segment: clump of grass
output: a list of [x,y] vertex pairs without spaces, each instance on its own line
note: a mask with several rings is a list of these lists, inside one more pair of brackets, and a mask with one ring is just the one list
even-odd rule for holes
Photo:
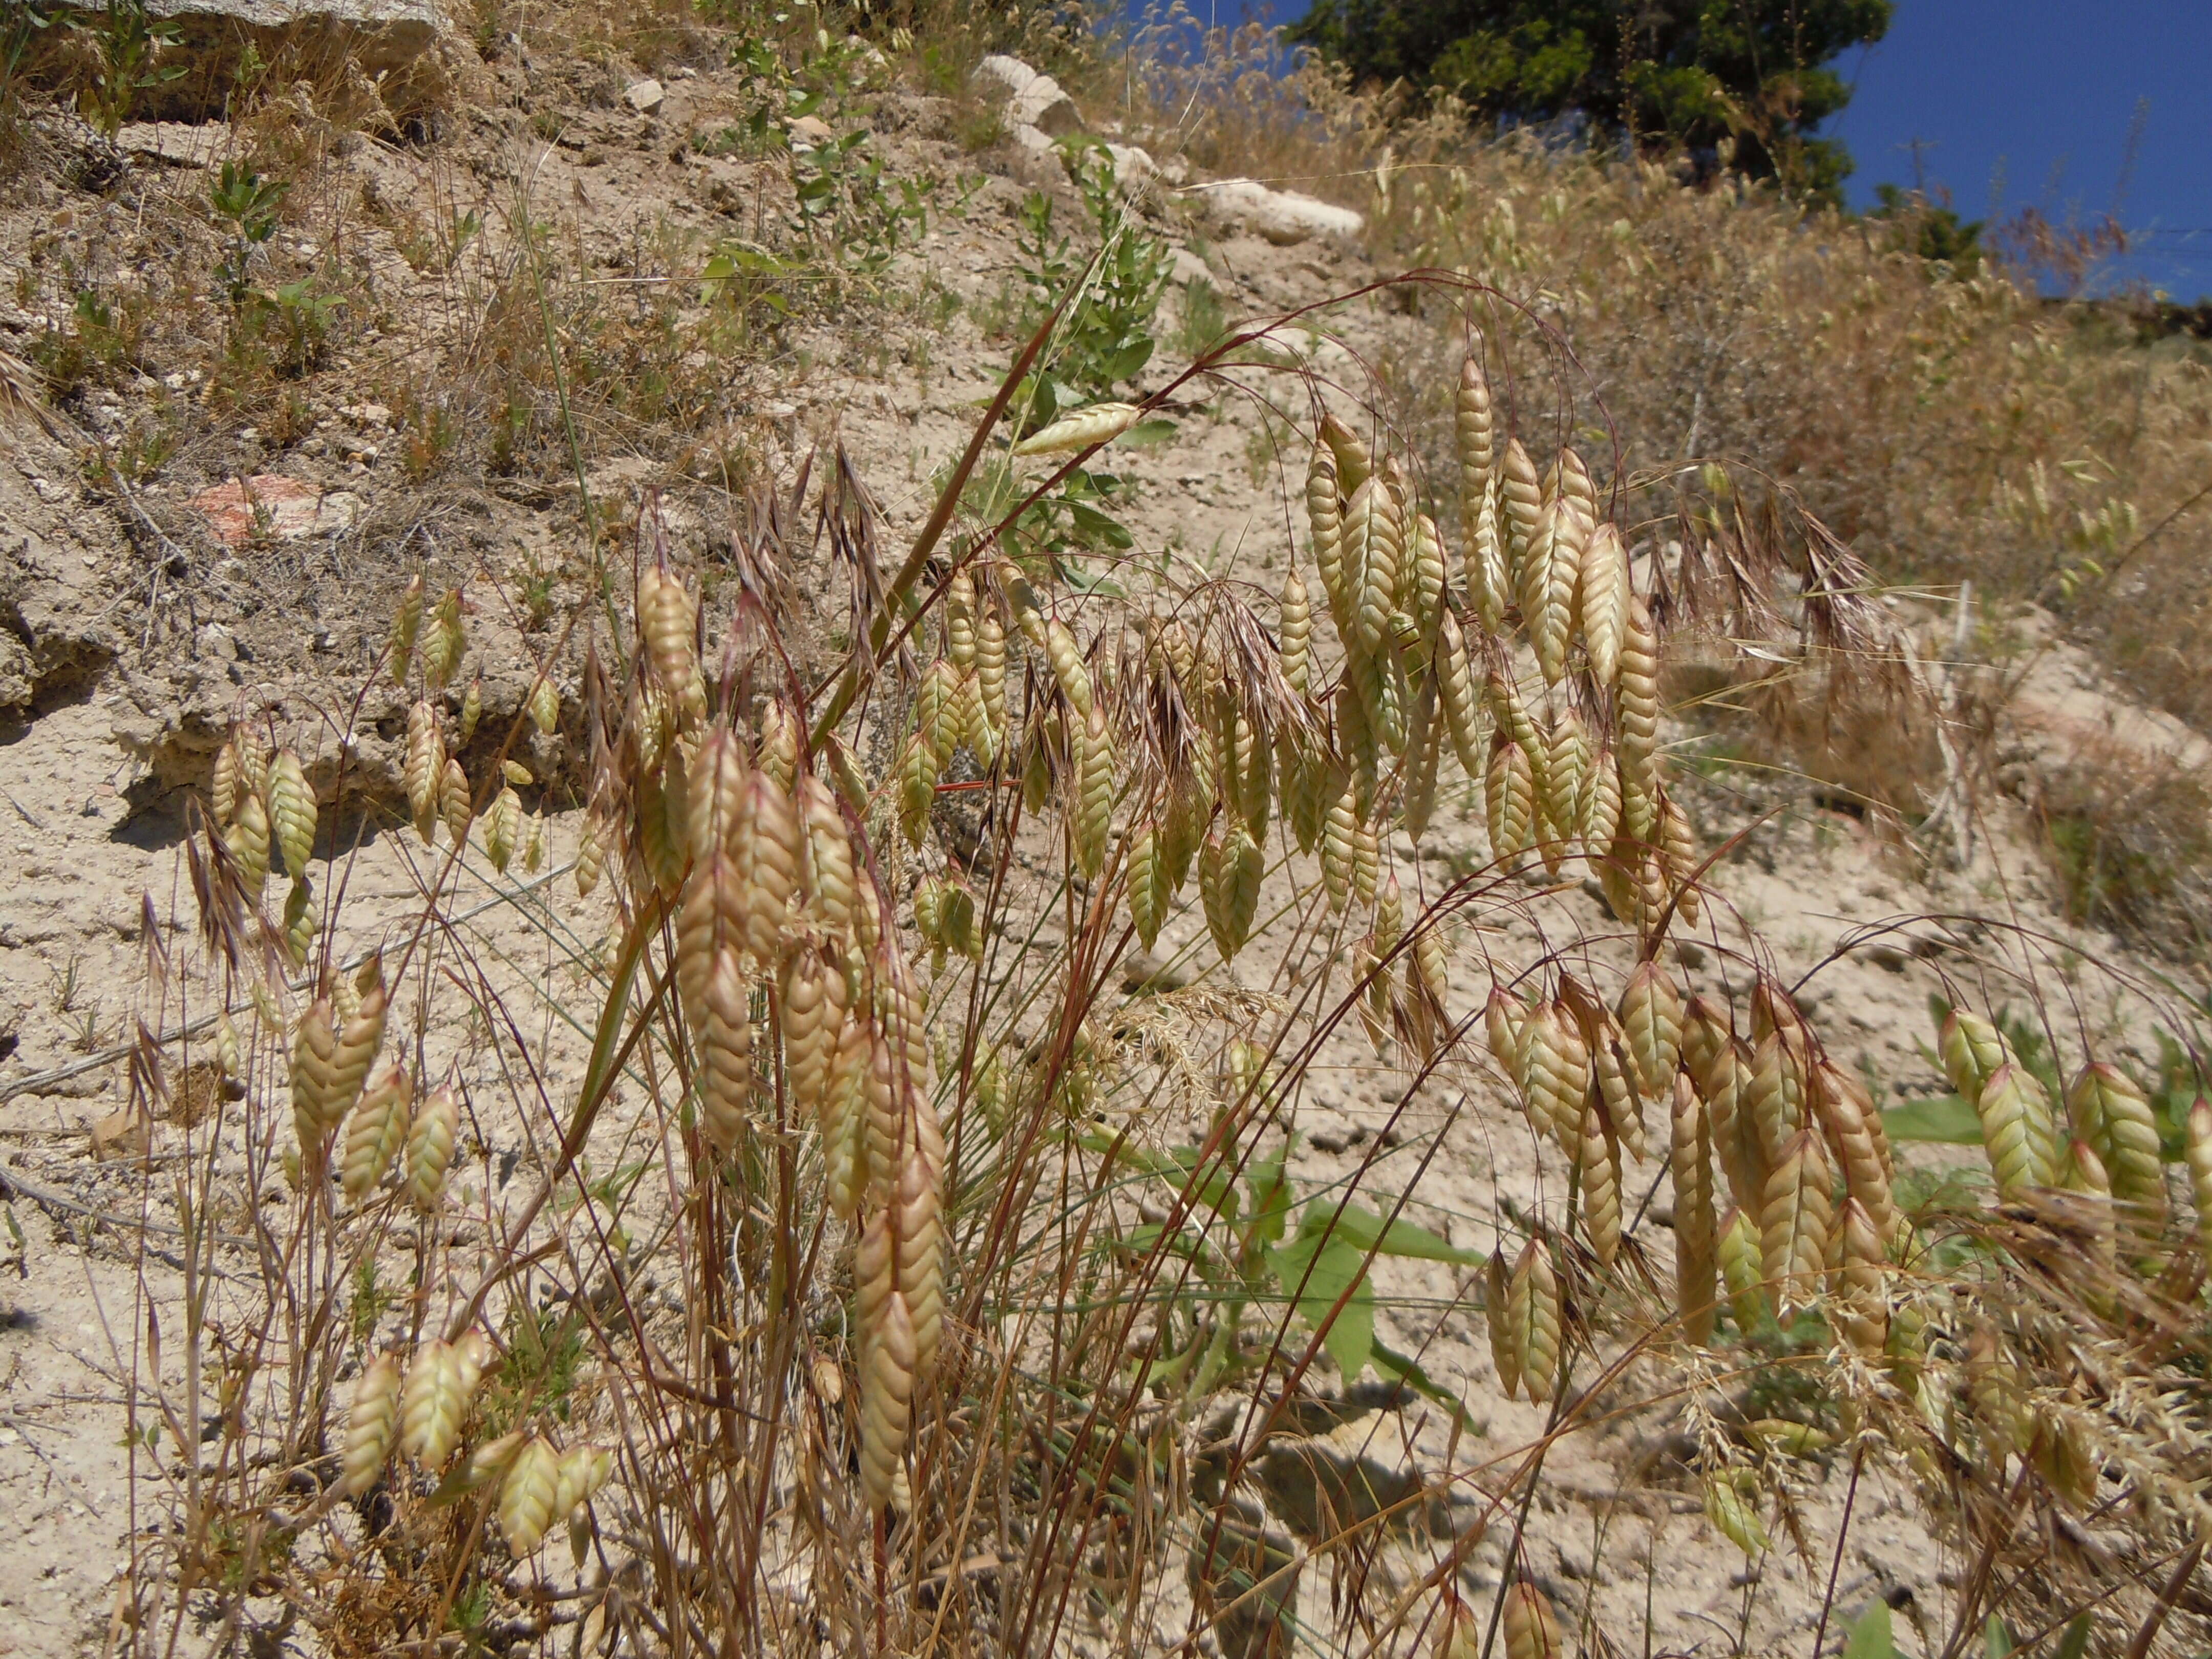
[[[742,583],[695,579],[647,510],[633,561],[574,619],[591,643],[580,678],[550,649],[513,730],[468,731],[466,596],[410,586],[380,665],[408,697],[404,852],[421,893],[358,958],[337,953],[345,884],[329,880],[293,735],[240,718],[189,842],[190,931],[153,930],[137,1087],[161,1104],[156,1033],[215,1013],[227,1088],[167,1169],[189,1218],[181,1308],[160,1325],[190,1372],[224,1366],[220,1420],[191,1385],[175,1409],[190,1459],[145,1458],[178,1522],[138,1534],[129,1627],[169,1638],[210,1598],[239,1620],[270,1595],[349,1650],[437,1640],[550,1644],[570,1609],[584,1641],[766,1653],[826,1638],[844,1651],[1057,1652],[1094,1619],[1128,1652],[1201,1634],[1255,1659],[1316,1616],[1379,1653],[1428,1650],[1477,1597],[1523,1650],[1562,1616],[1521,1566],[1550,1447],[1636,1412],[1660,1413],[1717,1532],[1756,1556],[1784,1533],[1802,1465],[1838,1447],[1923,1480],[1935,1519],[1986,1561],[1948,1610],[1960,1640],[1993,1615],[2142,1620],[2194,1510],[2133,1402],[2186,1399],[2199,1241],[2172,1203],[2124,1074],[2087,1065],[2060,1101],[2014,1033],[1954,1013],[1940,1042],[2004,1199],[1905,1209],[1881,1117],[1707,881],[1656,733],[1664,651],[1698,626],[1776,656],[1796,640],[1876,663],[1887,626],[1850,557],[1802,517],[1738,548],[1729,588],[1689,557],[1638,585],[1620,534],[1640,498],[1605,499],[1534,403],[1541,340],[1481,336],[1456,370],[1449,467],[1421,469],[1236,330],[1139,405],[1090,404],[1009,444],[1019,386],[1061,370],[1050,325],[1024,344],[922,529],[895,550],[850,458],[831,451],[736,526]],[[1146,559],[1036,508],[1107,446],[1200,388],[1331,412],[1294,434],[1309,469],[1279,588]],[[1534,1203],[1452,1217],[1436,1172],[1480,1136],[1526,1135],[1542,1178]],[[1446,1322],[1480,1310],[1499,1387],[1545,1407],[1525,1444],[1485,1443]],[[1322,1072],[1382,1125],[1333,1180],[1301,1173],[1297,1117]],[[573,866],[556,872],[530,744],[580,729],[590,783]],[[1504,927],[1572,867],[1591,871],[1614,913],[1506,957]],[[1488,848],[1446,881],[1416,855],[1461,776],[1480,781]],[[2101,1507],[2106,1468],[2124,1492],[2131,1548],[2057,1571],[2037,1553]],[[850,576],[834,627],[794,599],[807,501],[819,552]],[[488,902],[584,990],[477,942],[467,922]],[[1346,1448],[1345,1425],[1379,1410],[1409,1449],[1398,1467]],[[2212,1107],[2182,1139],[2212,1213]],[[1663,1230],[1635,1200],[1664,1179],[1674,1194]],[[1709,933],[1694,977],[1670,942]]]

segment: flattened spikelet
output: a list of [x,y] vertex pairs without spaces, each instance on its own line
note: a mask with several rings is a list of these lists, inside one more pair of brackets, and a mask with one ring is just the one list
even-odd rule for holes
[[1521,1340],[1513,1323],[1511,1305],[1512,1283],[1501,1249],[1492,1253],[1485,1268],[1485,1315],[1493,1362],[1502,1390],[1509,1400],[1516,1395],[1521,1379]]
[[439,811],[439,786],[445,760],[441,728],[434,710],[427,701],[418,700],[410,707],[403,779],[414,826],[426,844],[431,841]]
[[1508,860],[1527,851],[1534,823],[1535,790],[1528,753],[1500,731],[1493,739],[1484,787],[1489,837],[1493,857]]
[[1564,1659],[1564,1640],[1559,1620],[1543,1592],[1526,1579],[1519,1579],[1505,1589],[1502,1625],[1506,1659]]
[[888,1208],[878,1210],[861,1234],[854,1268],[861,1405],[860,1476],[863,1503],[871,1512],[903,1503],[906,1486],[903,1462],[917,1371],[917,1347],[910,1311],[897,1283],[897,1265]]
[[304,878],[314,843],[318,814],[314,793],[307,782],[300,758],[289,748],[279,750],[270,765],[269,811],[273,836],[283,855],[285,871],[296,880]]
[[474,813],[469,784],[459,760],[449,757],[445,762],[439,786],[439,812],[454,847],[464,844]]
[[2051,1106],[2040,1081],[2023,1066],[2009,1060],[1990,1073],[1975,1102],[1986,1152],[2001,1195],[2009,1198],[2031,1188],[2054,1185],[2057,1178],[2053,1153],[2057,1144]]
[[1613,685],[1619,678],[1622,644],[1626,633],[1631,589],[1628,562],[1617,530],[1609,521],[1595,526],[1582,551],[1578,586],[1578,618],[1592,678],[1601,686]]
[[1640,963],[1629,975],[1616,1011],[1634,1067],[1636,1084],[1647,1099],[1665,1099],[1677,1066],[1683,1030],[1683,1000],[1670,974],[1654,959]]
[[701,1133],[710,1146],[726,1154],[735,1148],[744,1127],[745,1106],[751,1091],[750,988],[734,950],[717,951],[703,991],[701,1023],[696,1038],[700,1054],[698,1081]]
[[481,1367],[449,1344],[434,1339],[421,1345],[407,1370],[399,1397],[400,1446],[423,1468],[434,1474],[445,1467],[458,1445]]
[[1280,597],[1279,611],[1279,664],[1284,680],[1295,696],[1304,696],[1309,690],[1310,666],[1311,611],[1306,586],[1293,563],[1287,570]]
[[1514,1271],[1508,1310],[1518,1342],[1521,1382],[1529,1401],[1547,1403],[1557,1386],[1560,1362],[1563,1322],[1559,1285],[1543,1241],[1533,1237],[1526,1245]]
[[1517,438],[1509,441],[1499,462],[1499,504],[1505,533],[1507,574],[1514,592],[1519,592],[1524,568],[1536,539],[1537,522],[1544,501],[1540,483],[1531,459]]
[[1833,1217],[1828,1165],[1820,1139],[1810,1129],[1801,1132],[1783,1148],[1768,1176],[1760,1222],[1760,1252],[1766,1278],[1770,1280],[1783,1314],[1814,1306],[1823,1290],[1827,1241]]
[[1024,457],[1078,451],[1112,441],[1138,423],[1143,412],[1137,405],[1119,402],[1100,402],[1060,418],[1012,447],[1014,455]]
[[1613,1267],[1620,1244],[1622,1224],[1619,1148],[1595,1091],[1589,1092],[1581,1116],[1577,1152],[1583,1217],[1587,1241],[1602,1265]]
[[501,1532],[512,1551],[520,1558],[535,1553],[556,1516],[556,1498],[559,1484],[560,1457],[551,1445],[541,1437],[532,1437],[517,1449],[502,1482],[496,1508]]
[[383,1067],[364,1090],[349,1124],[340,1165],[343,1189],[349,1200],[358,1203],[378,1186],[404,1146],[410,1118],[412,1085],[404,1067],[395,1061]]
[[439,1206],[458,1138],[459,1117],[459,1100],[451,1087],[441,1087],[424,1099],[412,1118],[405,1141],[403,1171],[409,1197],[416,1208],[427,1214]]
[[2098,1152],[2110,1176],[2112,1194],[2138,1237],[2146,1243],[2155,1241],[2164,1229],[2168,1208],[2159,1127],[2153,1108],[2141,1089],[2127,1073],[2107,1063],[2094,1062],[2084,1066],[2067,1092],[2067,1103],[2077,1129]]
[[1686,1073],[1673,1073],[1669,1164],[1674,1193],[1674,1224],[1677,1310],[1686,1340],[1701,1345],[1711,1342],[1715,1323],[1718,1249],[1709,1130],[1702,1103]]
[[370,1360],[356,1386],[350,1407],[341,1460],[343,1488],[349,1496],[358,1497],[370,1490],[382,1474],[399,1431],[402,1370],[397,1356],[385,1352]]

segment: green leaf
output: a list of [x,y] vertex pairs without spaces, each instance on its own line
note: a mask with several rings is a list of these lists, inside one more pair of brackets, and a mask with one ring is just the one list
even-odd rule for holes
[[1328,1327],[1323,1340],[1347,1384],[1364,1369],[1370,1354],[1373,1341],[1374,1300],[1372,1284],[1365,1276],[1364,1252],[1349,1244],[1333,1241],[1316,1255],[1305,1292],[1299,1304],[1300,1313],[1319,1329],[1348,1285],[1352,1293]]
[[1126,550],[1133,545],[1133,539],[1130,532],[1114,518],[1081,503],[1071,501],[1068,505],[1071,519],[1077,532],[1091,542],[1119,550]]
[[1180,430],[1176,422],[1164,418],[1154,418],[1142,421],[1122,434],[1116,441],[1124,447],[1148,447],[1165,443],[1172,440]]
[[1302,1215],[1299,1231],[1302,1239],[1328,1233],[1333,1243],[1341,1241],[1361,1251],[1410,1259],[1435,1261],[1463,1266],[1482,1266],[1488,1259],[1483,1253],[1452,1246],[1438,1234],[1400,1218],[1389,1222],[1366,1207],[1346,1202],[1332,1210],[1318,1203],[1309,1205]]
[[1252,1163],[1247,1178],[1252,1242],[1271,1246],[1284,1238],[1293,1191],[1285,1172],[1285,1161],[1297,1139],[1294,1132],[1275,1152]]
[[1991,1613],[1986,1623],[1984,1635],[1984,1659],[2004,1659],[2014,1651],[2016,1645],[2009,1628],[1999,1615]]
[[1844,1651],[1844,1659],[1893,1659],[1894,1650],[1890,1607],[1879,1595],[1872,1600],[1851,1626]]
[[2054,1659],[2084,1659],[2094,1628],[2094,1617],[2085,1611],[2068,1624],[2055,1652]]
[[1464,1429],[1478,1436],[1486,1433],[1486,1426],[1477,1422],[1460,1399],[1430,1376],[1415,1360],[1376,1339],[1371,1344],[1370,1358],[1377,1371],[1397,1378],[1454,1413]]
[[1905,1103],[1882,1114],[1884,1126],[1891,1139],[1978,1146],[1982,1139],[1979,1119],[1972,1105],[1956,1094]]

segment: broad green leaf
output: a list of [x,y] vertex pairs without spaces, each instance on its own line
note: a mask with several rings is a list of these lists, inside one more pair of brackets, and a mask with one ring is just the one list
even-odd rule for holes
[[2009,1628],[1999,1615],[1991,1613],[1986,1623],[1984,1635],[1984,1659],[2004,1659],[2014,1651],[2016,1645]]
[[1316,1246],[1316,1241],[1302,1237],[1285,1247],[1267,1251],[1267,1259],[1286,1297],[1295,1297],[1297,1313],[1319,1329],[1348,1285],[1352,1293],[1324,1335],[1324,1343],[1347,1383],[1366,1363],[1371,1348],[1373,1328],[1373,1290],[1364,1273],[1364,1252],[1339,1240]]
[[1873,1599],[1852,1626],[1844,1651],[1844,1659],[1893,1659],[1894,1649],[1890,1607],[1879,1595]]
[[1320,1203],[1310,1204],[1301,1217],[1300,1237],[1317,1237],[1327,1232],[1332,1240],[1347,1243],[1365,1255],[1368,1251],[1408,1259],[1437,1261],[1463,1266],[1481,1266],[1488,1260],[1483,1253],[1452,1246],[1438,1234],[1400,1218],[1388,1223],[1374,1212],[1347,1201],[1333,1211]]
[[1891,1139],[1978,1146],[1982,1139],[1979,1121],[1972,1105],[1956,1094],[1905,1103],[1882,1114],[1884,1126]]
[[2055,1659],[2084,1659],[2094,1628],[2093,1613],[2084,1612],[2068,1624],[2056,1650]]
[[1177,434],[1179,428],[1176,422],[1164,418],[1153,418],[1140,422],[1121,435],[1116,441],[1124,447],[1148,447],[1169,442]]
[[1274,1245],[1285,1237],[1293,1191],[1285,1172],[1286,1158],[1297,1139],[1294,1133],[1276,1151],[1252,1163],[1247,1177],[1252,1241],[1263,1245]]

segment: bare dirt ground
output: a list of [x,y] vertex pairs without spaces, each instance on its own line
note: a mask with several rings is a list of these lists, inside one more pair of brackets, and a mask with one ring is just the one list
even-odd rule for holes
[[[149,1348],[180,1292],[166,1239],[175,1126],[131,1122],[123,1052],[143,1007],[146,915],[173,930],[191,914],[179,852],[187,809],[234,706],[267,711],[327,780],[345,763],[388,809],[405,705],[387,684],[363,688],[405,568],[421,556],[443,578],[475,575],[471,673],[484,678],[487,730],[511,717],[560,631],[532,612],[529,585],[550,575],[555,616],[574,604],[578,491],[557,470],[454,487],[410,476],[405,409],[477,338],[489,263],[418,270],[399,244],[461,205],[497,216],[518,195],[557,229],[564,256],[619,288],[648,244],[726,235],[778,188],[775,167],[687,148],[738,108],[735,76],[711,69],[674,80],[656,117],[587,96],[469,111],[434,145],[359,140],[327,156],[329,222],[285,229],[280,259],[320,234],[371,277],[376,319],[299,383],[291,432],[252,431],[154,373],[86,396],[71,417],[112,435],[159,410],[185,435],[173,458],[125,495],[81,465],[78,439],[17,421],[0,440],[0,544],[15,672],[29,691],[0,722],[0,1507],[15,1523],[0,1573],[0,1651],[34,1656],[112,1650],[118,1584],[137,1538],[169,1525],[166,1494],[131,1457],[133,1378],[184,1379]],[[969,194],[896,261],[890,285],[958,301],[889,308],[864,348],[832,326],[796,332],[773,359],[699,366],[715,414],[684,454],[602,445],[588,483],[616,529],[659,487],[685,555],[707,556],[738,510],[710,458],[742,452],[761,476],[787,483],[817,439],[842,440],[880,499],[893,540],[914,529],[1011,353],[979,320],[1015,276],[1012,155],[960,149],[941,100],[887,99],[875,139],[895,175],[940,178]],[[1977,911],[2070,939],[2023,825],[1997,800],[1968,868],[1929,872],[1861,818],[1794,798],[1715,872],[1723,903],[1755,922],[1832,1044],[1897,1101],[1941,1089],[1925,1052],[1929,994],[1975,970],[1977,930],[1923,918]],[[1614,1633],[1650,1629],[1648,1651],[1805,1652],[1823,1599],[1849,1468],[1808,1461],[1795,1480],[1803,1549],[1778,1548],[1755,1578],[1704,1517],[1658,1408],[1635,1409],[1553,1448],[1524,1559],[1561,1608]],[[1369,1161],[1382,1182],[1449,1121],[1412,1214],[1460,1245],[1486,1249],[1503,1206],[1525,1209],[1559,1180],[1494,1078],[1433,1084],[1395,1121],[1356,1025],[1346,1026],[1296,1109],[1300,1188],[1326,1190]],[[1185,412],[1176,440],[1119,462],[1133,491],[1121,510],[1141,553],[1168,548],[1274,588],[1293,506],[1253,400],[1233,395]],[[611,913],[576,899],[562,872],[579,830],[573,757],[552,738],[528,757],[550,787],[551,872],[521,903],[550,907],[556,929],[526,925],[514,903],[483,909],[471,939],[522,1024],[541,1034],[550,1100],[577,1077],[586,1040],[566,1023]],[[28,271],[34,250],[129,264],[161,257],[134,226],[161,222],[145,204],[204,198],[209,167],[137,157],[121,192],[95,196],[34,167],[0,205],[0,269]],[[1541,1436],[1543,1409],[1500,1397],[1466,1272],[1383,1261],[1381,1334],[1458,1391],[1501,1455]],[[1325,301],[1375,275],[1353,251],[1212,236],[1171,192],[1156,211],[1184,272],[1206,271],[1236,319]],[[1939,1609],[1957,1562],[1923,1530],[1909,1494],[1886,1473],[1868,1476],[1836,1584],[1838,1607],[1888,1595],[1908,1627]],[[428,874],[420,846],[382,809],[358,820],[317,885],[345,887],[341,951],[366,949],[417,903]],[[1614,933],[1600,901],[1572,877],[1462,944],[1455,1015],[1486,993],[1485,954],[1509,973],[1559,938]],[[237,476],[294,478],[329,507],[307,535],[226,547],[190,498]],[[2022,730],[2203,745],[2053,669]],[[471,1125],[463,1176],[473,1203],[495,1206],[543,1153],[544,1120]],[[1364,301],[1334,311],[1319,367],[1346,382],[1407,342],[1418,321]],[[1359,1418],[1346,1433],[1383,1467],[1438,1468],[1452,1435],[1442,1412],[1425,1407]],[[1408,891],[1436,892],[1482,854],[1462,805],[1395,860]],[[1211,963],[1194,896],[1158,950]],[[1281,962],[1255,952],[1234,969],[1249,989],[1280,988]],[[470,1060],[463,1035],[429,1025],[421,1037],[431,1060]],[[0,312],[20,344],[53,319],[21,305]],[[1656,1214],[1637,1234],[1662,1280],[1670,1257]],[[464,878],[459,901],[526,884],[482,870]],[[1698,803],[1716,824],[1743,813],[1731,785]],[[1327,1583],[1306,1583],[1309,1631],[1328,1631]],[[1495,1582],[1504,1529],[1475,1554],[1473,1582]],[[572,709],[580,655],[573,639],[555,660]],[[1302,392],[1281,376],[1263,388],[1303,417]],[[220,127],[187,130],[217,159],[230,142]],[[1629,1182],[1632,1202],[1662,1186],[1648,1164]],[[2082,1011],[2093,1028],[2118,1022],[2108,997]],[[1619,969],[1632,953],[1619,939],[1593,951]],[[2118,958],[2118,941],[2088,937],[2086,955]]]

